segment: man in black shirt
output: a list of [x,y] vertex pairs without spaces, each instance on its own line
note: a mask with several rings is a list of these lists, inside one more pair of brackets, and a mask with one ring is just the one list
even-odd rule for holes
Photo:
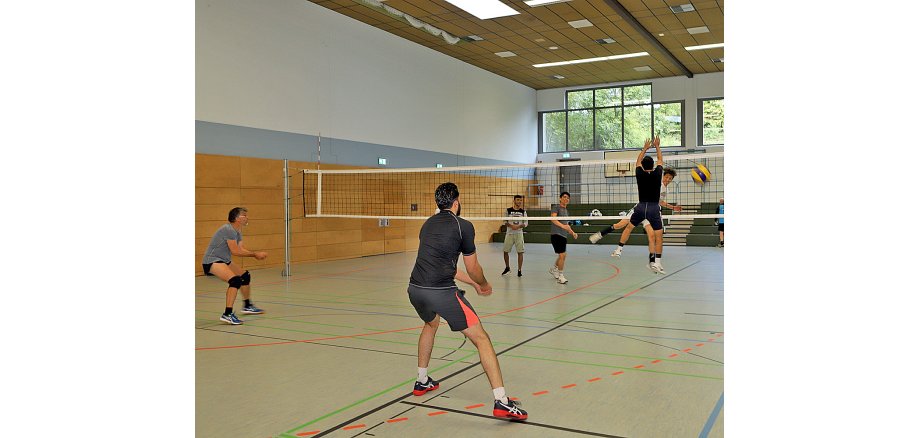
[[[436,333],[442,317],[446,320],[451,330],[463,333],[478,349],[482,366],[493,389],[494,403],[493,416],[519,421],[527,419],[527,413],[521,409],[519,403],[510,399],[505,393],[499,363],[490,339],[480,323],[478,316],[454,282],[454,278],[474,281],[480,295],[486,296],[492,293],[492,287],[485,278],[475,252],[475,231],[471,223],[459,217],[461,209],[458,189],[455,184],[448,182],[440,185],[435,192],[435,200],[441,212],[427,219],[419,233],[419,248],[416,262],[410,278],[408,293],[410,301],[425,324],[419,339],[418,352],[418,377],[412,394],[419,396],[438,388],[439,383],[428,376],[427,372]],[[467,273],[462,275],[457,269],[457,260],[461,253]]]
[[[661,165],[662,159],[662,153],[660,147],[660,139],[657,135],[653,141],[646,140],[643,148],[638,155],[635,167],[638,189],[639,201],[634,208],[634,213],[630,219],[630,223],[634,227],[644,220],[648,220],[654,233],[648,237],[659,243],[663,237],[663,226],[660,207],[659,203],[663,169]],[[665,274],[660,261],[661,253],[649,252],[649,269],[656,273]],[[652,144],[656,147],[658,164],[649,156],[644,155]]]

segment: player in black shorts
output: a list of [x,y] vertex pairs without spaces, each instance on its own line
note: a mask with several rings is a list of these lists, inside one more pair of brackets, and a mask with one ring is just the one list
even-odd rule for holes
[[[659,202],[663,170],[662,165],[662,153],[660,147],[660,139],[657,135],[653,141],[647,139],[637,158],[635,171],[638,188],[639,201],[634,208],[634,213],[629,220],[633,227],[646,219],[652,227],[655,241],[660,242],[663,238],[663,226]],[[660,261],[661,253],[650,252],[648,266],[653,272],[663,274],[665,273]],[[658,165],[656,166],[652,157],[644,155],[653,143],[657,152]]]
[[[451,330],[463,333],[478,349],[482,366],[493,389],[494,401],[493,416],[517,420],[527,420],[527,413],[519,408],[520,404],[506,396],[498,360],[490,339],[480,323],[478,316],[455,283],[454,278],[474,283],[480,295],[486,296],[492,293],[492,287],[485,278],[477,257],[474,241],[475,233],[473,226],[470,222],[460,218],[459,190],[455,184],[449,182],[439,185],[435,192],[435,199],[440,211],[424,223],[419,234],[419,245],[417,259],[409,281],[408,293],[410,301],[425,324],[419,339],[418,354],[418,377],[412,394],[419,396],[438,388],[439,383],[428,376],[427,369],[430,360],[436,334],[442,317],[446,320]],[[462,253],[466,274],[457,270],[457,260]]]

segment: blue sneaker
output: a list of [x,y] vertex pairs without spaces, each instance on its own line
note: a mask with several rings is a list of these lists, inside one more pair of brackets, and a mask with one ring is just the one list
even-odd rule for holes
[[248,306],[244,306],[241,311],[242,313],[247,314],[260,314],[264,313],[264,310],[260,309],[253,304]]
[[508,403],[504,403],[499,400],[495,400],[493,412],[493,416],[500,418],[506,418],[512,420],[526,420],[528,417],[527,412],[521,409],[522,404],[518,401],[511,400],[509,396]]
[[232,313],[228,315],[221,315],[220,320],[221,321],[225,322],[232,325],[239,325],[243,323],[243,321],[239,319],[238,318],[234,313]]
[[439,388],[439,382],[435,381],[429,376],[426,383],[421,383],[416,381],[414,386],[413,395],[418,396],[422,396],[427,392],[435,390]]

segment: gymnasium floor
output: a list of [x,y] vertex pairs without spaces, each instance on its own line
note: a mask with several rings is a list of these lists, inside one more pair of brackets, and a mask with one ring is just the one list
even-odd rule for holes
[[200,437],[469,437],[723,437],[723,251],[717,248],[665,247],[663,261],[667,275],[657,275],[646,269],[647,247],[627,246],[622,259],[611,258],[612,244],[599,245],[570,245],[565,273],[570,283],[559,286],[547,271],[555,257],[549,244],[527,244],[522,278],[515,277],[516,255],[511,253],[512,275],[500,277],[503,265],[501,243],[479,244],[476,251],[495,292],[490,297],[477,296],[471,287],[463,287],[493,340],[509,395],[520,399],[530,419],[520,424],[491,418],[492,393],[473,346],[443,324],[438,333],[428,374],[440,382],[440,389],[420,397],[410,395],[416,372],[417,341],[421,323],[407,299],[406,288],[416,252],[292,266],[293,277],[282,277],[278,268],[253,271],[253,301],[267,311],[262,315],[240,315],[241,296],[234,308],[246,324],[231,327],[217,320],[223,308],[225,285],[213,277],[196,277],[196,435]]

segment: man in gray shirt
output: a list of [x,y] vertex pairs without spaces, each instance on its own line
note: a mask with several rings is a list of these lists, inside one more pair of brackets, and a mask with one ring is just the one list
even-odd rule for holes
[[242,207],[238,207],[231,209],[228,215],[228,223],[220,227],[212,238],[202,260],[202,264],[205,274],[215,276],[228,283],[225,311],[219,320],[229,324],[238,325],[244,323],[232,312],[237,292],[241,291],[245,302],[241,313],[248,314],[260,314],[265,312],[253,304],[250,299],[250,277],[249,270],[245,271],[238,265],[231,264],[231,256],[252,257],[261,260],[267,258],[267,253],[260,251],[251,251],[243,247],[241,229],[248,224],[248,210]]
[[[567,234],[571,234],[574,239],[578,237],[569,224],[560,222],[559,220],[551,219],[551,241],[554,251],[557,255],[557,259],[555,263],[551,268],[549,272],[555,277],[560,284],[564,284],[568,281],[563,274],[566,256]],[[562,192],[559,199],[559,204],[553,206],[551,212],[551,217],[567,217],[569,214],[566,208],[570,199],[570,194],[567,192]]]

